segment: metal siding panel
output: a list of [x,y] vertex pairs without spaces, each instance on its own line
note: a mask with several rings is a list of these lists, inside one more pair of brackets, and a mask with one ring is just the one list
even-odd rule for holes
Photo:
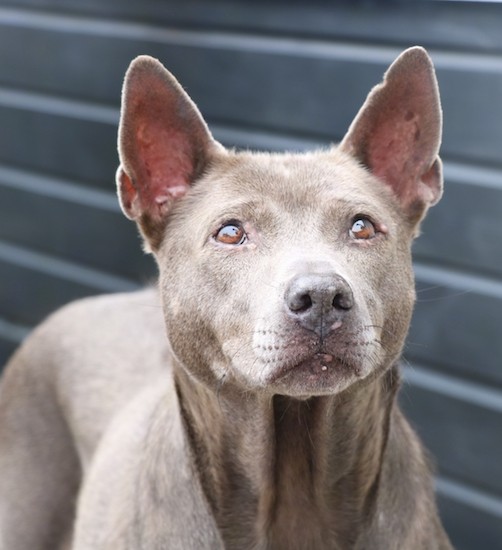
[[100,124],[93,121],[80,120],[38,112],[7,108],[0,106],[0,162],[22,167],[32,171],[38,171],[81,182],[86,182],[109,189],[113,188],[114,175],[118,163],[116,151],[116,127],[106,124]]
[[68,302],[81,297],[99,293],[99,289],[58,278],[9,263],[0,259],[0,302],[2,306],[1,314],[10,321],[27,325],[34,325],[38,323],[54,310]]
[[417,289],[418,298],[405,351],[407,357],[416,361],[440,366],[458,375],[473,379],[483,380],[487,383],[502,384],[502,372],[501,368],[502,346],[501,330],[502,322],[502,298],[489,292],[483,293],[473,290],[467,286],[463,288],[448,286],[432,279],[418,280]]
[[0,300],[2,316],[13,323],[29,326],[39,323],[48,313],[70,301],[86,296],[107,292],[135,290],[139,285],[133,282],[88,268],[25,250],[0,242]]
[[114,212],[104,209],[4,186],[0,180],[0,203],[2,207],[2,223],[0,227],[0,239],[56,256],[101,270],[114,273],[140,281],[145,281],[155,276],[154,260],[141,251],[141,243],[136,226],[125,218],[118,210]]
[[439,2],[424,0],[417,2],[398,0],[386,3],[375,0],[330,3],[326,2],[302,2],[286,3],[279,1],[257,2],[236,0],[173,0],[159,4],[158,0],[145,0],[127,3],[122,0],[63,0],[15,0],[14,7],[23,6],[68,13],[83,14],[100,18],[125,18],[135,21],[149,21],[171,25],[187,25],[200,28],[232,29],[238,32],[255,31],[280,34],[304,35],[335,39],[347,38],[353,41],[384,43],[415,44],[492,52],[502,50],[502,37],[499,23],[502,12],[500,6],[484,2]]
[[[30,86],[35,90],[108,103],[117,104],[124,69],[130,60],[139,53],[148,53],[160,58],[190,92],[208,119],[318,136],[328,140],[337,140],[343,135],[370,87],[378,82],[388,64],[400,49],[359,47],[352,45],[254,37],[241,39],[237,36],[213,35],[201,32],[160,30],[154,38],[146,39],[146,32],[126,26],[112,38],[92,33],[92,26],[79,34],[77,25],[74,33],[6,27],[0,31],[0,50],[9,52],[3,62],[10,70],[0,74],[0,82],[12,86]],[[452,53],[432,53],[437,67],[445,113],[443,154],[483,162],[500,162],[498,143],[502,142],[502,127],[499,122],[502,111],[502,63],[497,59],[486,60],[481,56],[463,56]],[[7,50],[15,37],[32,47]],[[43,56],[32,56],[33,51],[43,52]]]
[[438,205],[431,209],[422,227],[422,233],[415,243],[414,250],[416,258],[452,267],[459,270],[465,269],[498,278],[502,277],[502,226],[500,219],[502,208],[502,171],[495,170],[471,169],[466,164],[465,169],[467,181],[461,178],[462,166],[455,167],[455,174],[449,176],[448,163],[445,167],[446,176],[444,196]]
[[502,522],[500,517],[489,514],[475,506],[460,502],[447,497],[439,496],[439,503],[440,513],[446,529],[450,536],[455,549],[458,550],[495,550],[500,547],[500,542],[502,539]]
[[500,456],[502,456],[502,439],[499,434],[502,421],[502,412],[447,395],[438,391],[433,391],[413,385],[407,385],[401,389],[400,401],[408,417],[417,430],[427,447],[432,453],[439,468],[439,473],[460,480],[466,484],[472,484],[502,497],[502,479],[500,475]]
[[[418,302],[406,350],[408,357],[440,368],[456,377],[441,391],[415,383],[405,386],[400,399],[443,471],[469,485],[502,495],[501,470],[500,410],[474,399],[475,381],[501,388],[502,265],[501,246],[502,182],[486,186],[475,174],[483,164],[501,167],[502,62],[494,55],[464,55],[454,49],[501,52],[502,40],[496,8],[437,8],[433,25],[425,9],[410,19],[410,11],[358,4],[358,8],[302,7],[300,12],[279,5],[238,2],[192,2],[159,4],[148,0],[134,6],[118,0],[97,1],[21,0],[16,4],[56,10],[42,23],[38,12],[17,12],[18,23],[10,22],[0,7],[0,117],[0,161],[32,171],[65,178],[81,184],[111,189],[116,162],[116,114],[124,71],[131,58],[142,52],[159,57],[177,76],[230,146],[232,137],[279,149],[282,143],[324,142],[340,139],[371,86],[379,80],[387,64],[408,41],[447,46],[448,51],[433,51],[443,97],[445,120],[443,155],[471,168],[468,181],[457,172],[447,183],[446,195],[424,224],[424,234],[415,247],[417,258],[431,266],[447,267],[439,281],[419,272]],[[92,266],[138,278],[143,265],[128,265],[129,251],[139,247],[132,225],[119,227],[116,214],[90,205],[69,204],[63,196],[51,196],[0,186],[1,239],[55,255],[30,262],[16,261],[14,247],[0,258],[0,314],[12,322],[32,325],[66,301],[98,292],[131,287],[135,284],[86,267]],[[487,512],[478,502],[465,503],[447,494],[439,497],[444,520],[459,550],[495,548],[502,538],[500,517]],[[65,9],[112,16],[64,21],[56,13]],[[13,340],[0,333],[0,362],[12,350]],[[182,20],[185,29],[158,26],[161,16],[166,21]],[[57,255],[80,263],[58,270]],[[100,245],[107,229],[111,239],[106,249]],[[332,42],[311,40],[315,36],[336,37]],[[152,21],[138,25],[125,20],[125,14],[133,20]],[[258,29],[259,33],[243,35],[243,29]],[[113,258],[106,257],[109,247],[117,251]],[[462,381],[464,392],[459,391],[456,381]],[[211,25],[217,32],[204,32]]]

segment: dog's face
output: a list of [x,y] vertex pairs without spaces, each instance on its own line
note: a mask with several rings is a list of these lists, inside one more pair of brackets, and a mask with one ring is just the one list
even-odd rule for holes
[[[402,56],[388,72],[385,82],[373,92],[338,149],[306,154],[260,154],[228,152],[214,142],[194,106],[171,77],[149,58],[138,61],[129,71],[125,89],[120,145],[122,165],[118,172],[119,192],[125,213],[137,221],[158,262],[163,303],[170,344],[177,359],[200,380],[212,386],[237,385],[245,389],[302,397],[336,393],[373,378],[394,362],[402,350],[415,298],[409,247],[426,208],[441,196],[441,172],[438,158],[440,114],[433,71],[424,50],[415,49]],[[419,71],[411,84],[403,84]]]
[[259,388],[277,393],[299,395],[331,393],[365,377],[399,354],[413,304],[413,283],[409,250],[412,231],[391,193],[346,154],[331,152],[301,155],[227,154],[214,161],[213,167],[181,201],[169,220],[165,239],[158,253],[164,309],[172,348],[182,362],[204,376],[204,370],[212,369],[211,376],[235,378],[247,388]]

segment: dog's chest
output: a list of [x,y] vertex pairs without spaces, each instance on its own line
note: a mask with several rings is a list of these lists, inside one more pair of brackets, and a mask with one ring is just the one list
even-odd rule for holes
[[266,538],[266,543],[262,548],[278,550],[312,549],[319,550],[335,550],[342,547],[337,543],[337,537],[333,525],[329,525],[329,520],[321,514],[317,508],[309,508],[309,502],[296,502],[295,508],[290,507],[278,511],[277,515],[269,529]]
[[[330,522],[315,509],[310,508],[308,502],[298,502],[294,508],[286,507],[278,511],[275,517],[269,518],[269,523],[263,523],[259,517],[254,525],[247,524],[245,516],[241,516],[241,524],[237,521],[227,533],[223,532],[224,547],[230,550],[241,550],[245,549],[262,550],[330,550],[346,549],[350,547],[341,543],[340,538],[335,531],[334,527],[335,521]],[[238,529],[235,529],[236,525],[240,525]]]
[[224,508],[231,513],[218,521],[225,526],[222,533],[226,548],[238,549],[251,548],[258,550],[332,550],[351,548],[351,543],[346,536],[346,526],[352,517],[328,480],[330,473],[326,469],[325,450],[322,444],[323,432],[310,425],[315,419],[317,406],[313,403],[308,405],[279,398],[275,400],[275,428],[274,443],[262,457],[268,454],[268,458],[263,460],[258,479],[259,483],[246,483],[249,493],[245,495],[241,493],[232,499],[233,505]]

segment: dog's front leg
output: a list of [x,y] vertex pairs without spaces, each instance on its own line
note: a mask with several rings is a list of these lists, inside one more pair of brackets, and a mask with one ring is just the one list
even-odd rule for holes
[[54,550],[67,547],[64,542],[71,534],[75,500],[81,475],[79,460],[70,433],[55,395],[54,385],[51,380],[52,356],[44,350],[50,349],[50,336],[42,329],[31,336],[8,364],[0,386],[0,550]]
[[200,550],[222,550],[223,546],[217,526],[201,486],[196,466],[191,453],[180,412],[178,400],[172,381],[161,380],[145,390],[112,422],[96,454],[79,501],[73,550],[163,550],[167,549]]

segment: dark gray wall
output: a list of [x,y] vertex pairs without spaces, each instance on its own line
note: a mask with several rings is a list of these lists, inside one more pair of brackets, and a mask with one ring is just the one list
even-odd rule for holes
[[31,327],[59,305],[81,296],[136,287],[154,277],[153,262],[142,254],[135,228],[121,216],[114,196],[115,140],[121,79],[130,60],[140,52],[157,56],[173,71],[199,105],[218,139],[229,145],[276,149],[302,149],[339,140],[370,88],[401,49],[417,43],[428,47],[435,62],[443,98],[445,123],[443,153],[447,189],[442,203],[431,211],[415,249],[418,302],[407,348],[406,382],[402,394],[403,405],[438,462],[438,488],[444,521],[459,550],[499,549],[502,536],[502,6],[451,2],[291,2],[229,1],[18,0],[0,3],[0,364]]

